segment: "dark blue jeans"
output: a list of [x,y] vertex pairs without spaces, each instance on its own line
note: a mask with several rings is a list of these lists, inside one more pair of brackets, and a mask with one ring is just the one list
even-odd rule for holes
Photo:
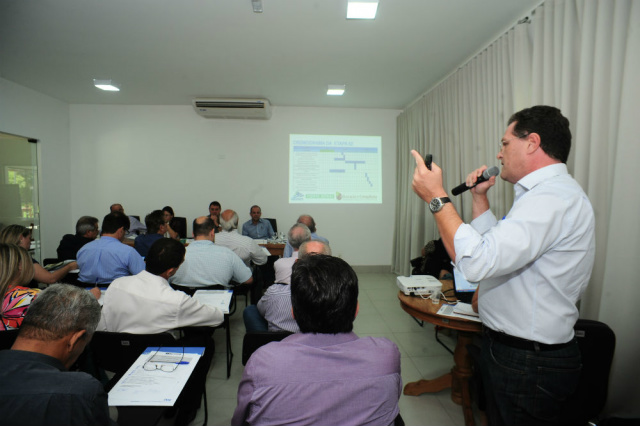
[[484,333],[480,365],[487,401],[487,413],[490,424],[502,426],[543,425],[558,425],[558,415],[563,411],[563,404],[576,390],[580,376],[581,366],[581,357],[577,342],[557,350],[525,350],[511,347],[496,341]]
[[268,323],[260,314],[256,306],[257,305],[249,305],[244,309],[243,314],[243,318],[245,326],[247,332],[264,332],[268,331]]

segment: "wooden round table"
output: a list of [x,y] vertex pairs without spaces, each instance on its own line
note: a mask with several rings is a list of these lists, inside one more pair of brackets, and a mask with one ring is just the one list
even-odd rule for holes
[[[482,324],[478,322],[461,318],[438,315],[437,313],[443,302],[435,304],[429,299],[413,296],[407,296],[399,291],[398,296],[402,309],[415,318],[443,327],[458,330],[458,337],[454,353],[454,365],[451,372],[435,379],[412,382],[405,385],[404,390],[405,395],[415,396],[425,393],[434,393],[450,387],[452,400],[462,406],[466,425],[474,425],[469,389],[469,379],[472,373],[471,362],[466,346],[472,343],[473,335],[482,331]],[[443,281],[442,292],[452,287],[452,281]]]

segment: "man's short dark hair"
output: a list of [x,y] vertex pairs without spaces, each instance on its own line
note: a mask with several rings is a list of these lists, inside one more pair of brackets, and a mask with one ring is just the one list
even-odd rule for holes
[[179,267],[184,259],[186,250],[183,244],[176,240],[169,238],[161,238],[152,244],[145,258],[146,266],[146,271],[155,275],[159,275],[169,269]]
[[147,230],[147,234],[156,234],[159,230],[161,225],[165,224],[164,217],[164,212],[161,210],[155,210],[145,216],[145,223]]
[[92,336],[97,327],[101,314],[101,308],[94,295],[82,288],[66,284],[54,284],[42,291],[30,305],[20,329],[20,336],[44,341],[57,340],[73,332],[86,330],[88,336]]
[[308,215],[304,214],[306,215],[300,215],[297,221],[297,223],[301,223],[307,226],[312,234],[316,232],[316,224],[312,216]]
[[130,227],[130,222],[129,217],[119,212],[114,212],[106,215],[103,220],[102,225],[102,234],[113,234],[117,232],[119,228],[123,227],[125,231],[128,231]]
[[94,217],[88,216],[83,216],[78,219],[76,226],[76,234],[81,236],[91,231],[98,231],[98,219]]
[[220,208],[221,208],[221,204],[217,201],[212,201],[209,206],[209,208],[212,206],[216,206]]
[[356,274],[353,270],[344,260],[335,257],[318,254],[297,261],[293,267],[291,281],[291,297],[294,317],[303,333],[316,333],[331,334],[351,332],[357,309],[358,295],[358,279]]
[[564,117],[559,109],[551,106],[539,105],[518,111],[510,117],[508,124],[515,122],[514,132],[517,136],[522,137],[532,133],[537,133],[540,137],[541,142],[540,146],[547,155],[563,163],[567,162],[571,147],[571,137],[570,124],[568,119]]
[[205,220],[201,223],[197,223],[199,218],[194,219],[192,226],[194,236],[207,236],[215,229],[215,224],[211,218],[207,216]]

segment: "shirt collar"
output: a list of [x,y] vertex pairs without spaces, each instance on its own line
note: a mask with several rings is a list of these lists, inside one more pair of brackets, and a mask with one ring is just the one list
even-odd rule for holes
[[317,333],[296,333],[286,338],[287,342],[306,345],[307,346],[318,347],[322,347],[341,344],[357,340],[359,337],[353,332],[346,333],[329,334]]
[[514,186],[515,194],[515,198],[518,199],[521,195],[530,190],[540,183],[556,176],[569,174],[565,163],[556,163],[539,169],[532,172],[520,179]]

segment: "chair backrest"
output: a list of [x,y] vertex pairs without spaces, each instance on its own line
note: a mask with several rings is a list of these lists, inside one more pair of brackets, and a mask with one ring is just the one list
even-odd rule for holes
[[277,220],[273,218],[266,218],[271,224],[274,232],[277,233]]
[[0,350],[10,349],[17,337],[19,330],[6,330],[0,331]]
[[607,397],[609,375],[615,349],[615,334],[606,324],[593,320],[579,319],[574,327],[575,333],[581,353],[582,361],[582,368],[580,380],[575,394],[567,401],[560,424],[566,425],[577,424],[584,425],[590,420],[596,419],[604,407]]
[[172,225],[173,230],[179,234],[180,239],[186,239],[187,237],[187,221],[185,217],[174,217],[171,222],[171,227]]
[[242,364],[245,365],[251,356],[257,349],[266,344],[271,342],[280,341],[293,333],[286,331],[279,332],[247,332],[244,337],[243,341],[242,356]]
[[91,347],[95,362],[99,367],[116,374],[105,388],[107,391],[121,378],[147,347],[160,346],[170,347],[178,345],[172,335],[167,332],[155,334],[136,334],[100,331],[96,331],[91,342]]

